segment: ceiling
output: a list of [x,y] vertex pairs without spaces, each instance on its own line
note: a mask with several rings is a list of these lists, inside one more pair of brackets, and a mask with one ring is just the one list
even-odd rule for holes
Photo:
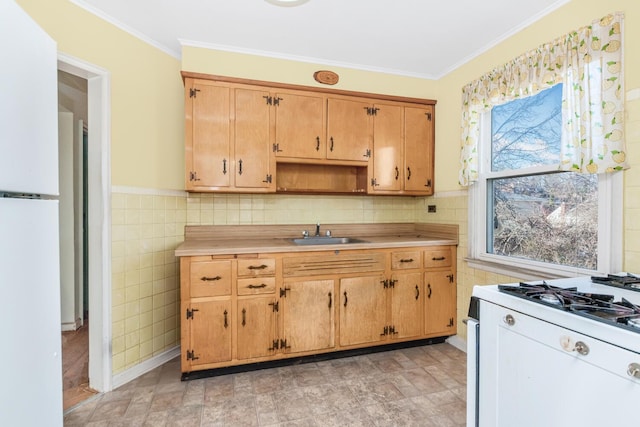
[[309,62],[321,65],[342,67],[431,79],[439,79],[511,35],[519,31],[570,0],[311,0],[297,7],[279,7],[260,0],[70,0],[78,5],[180,59],[181,46],[185,45]]

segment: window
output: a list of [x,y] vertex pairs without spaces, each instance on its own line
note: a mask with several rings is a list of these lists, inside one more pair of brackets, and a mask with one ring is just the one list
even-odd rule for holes
[[[480,127],[478,182],[472,187],[470,211],[471,265],[481,263],[485,268],[490,265],[506,274],[539,272],[544,276],[557,277],[604,272],[619,271],[621,267],[619,244],[622,202],[620,174],[590,174],[559,171],[562,117],[562,83],[531,96],[517,99],[495,106],[481,116]],[[618,224],[613,223],[616,216]]]

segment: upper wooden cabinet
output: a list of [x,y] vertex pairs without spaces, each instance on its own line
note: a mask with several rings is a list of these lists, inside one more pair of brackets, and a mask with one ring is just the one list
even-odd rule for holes
[[274,148],[277,160],[283,162],[293,162],[313,160],[320,161],[323,165],[341,161],[366,163],[370,158],[371,124],[371,103],[360,100],[327,97],[321,94],[306,93],[278,92],[274,99],[276,121],[275,144]]
[[185,83],[185,174],[187,191],[206,192],[273,192],[374,194],[387,195],[433,195],[434,135],[434,100],[400,97],[214,76],[182,72]]
[[231,110],[231,89],[211,82],[198,82],[188,79],[186,83],[185,100],[185,135],[186,185],[188,190],[196,189],[230,187],[231,140],[231,124],[229,119]]
[[326,158],[333,160],[356,161],[368,161],[371,156],[371,141],[372,137],[371,122],[372,115],[371,110],[371,103],[364,100],[327,98],[327,143]]
[[186,190],[194,191],[274,192],[275,188],[273,177],[274,163],[270,144],[271,136],[271,111],[265,100],[269,93],[263,90],[233,86],[205,80],[186,78],[185,83],[185,136]]
[[373,156],[369,173],[370,177],[369,188],[369,194],[433,195],[434,141],[434,112],[433,106],[411,106],[378,104],[375,108],[374,123]]
[[299,94],[278,92],[273,99],[276,120],[275,133],[275,144],[273,148],[277,158],[320,159],[325,159],[325,141],[324,128],[325,114],[324,97],[313,94]]
[[373,117],[374,129],[373,155],[370,170],[370,192],[400,192],[403,188],[403,164],[404,160],[403,139],[403,107],[396,105],[375,104]]
[[434,190],[433,182],[434,168],[434,106],[425,106],[421,107],[404,107],[404,139],[405,143],[404,147],[405,151],[404,158],[404,190],[408,193],[418,193],[428,195],[432,195]]

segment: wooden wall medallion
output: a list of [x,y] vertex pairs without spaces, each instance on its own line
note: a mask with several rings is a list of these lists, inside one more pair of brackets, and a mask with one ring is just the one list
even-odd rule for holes
[[338,82],[339,78],[338,74],[334,72],[325,70],[321,70],[314,73],[313,78],[318,82],[322,84],[334,85]]

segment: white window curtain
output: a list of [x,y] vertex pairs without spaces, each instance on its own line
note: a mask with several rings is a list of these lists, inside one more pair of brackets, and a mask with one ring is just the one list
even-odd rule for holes
[[628,168],[624,138],[624,95],[622,58],[623,54],[622,37],[623,13],[614,13],[520,56],[463,87],[462,94],[462,143],[459,182],[462,186],[467,186],[478,180],[478,148],[480,129],[480,115],[494,106],[521,97],[533,95],[558,83],[563,83],[561,159],[558,169],[586,173],[600,173],[618,171]]

